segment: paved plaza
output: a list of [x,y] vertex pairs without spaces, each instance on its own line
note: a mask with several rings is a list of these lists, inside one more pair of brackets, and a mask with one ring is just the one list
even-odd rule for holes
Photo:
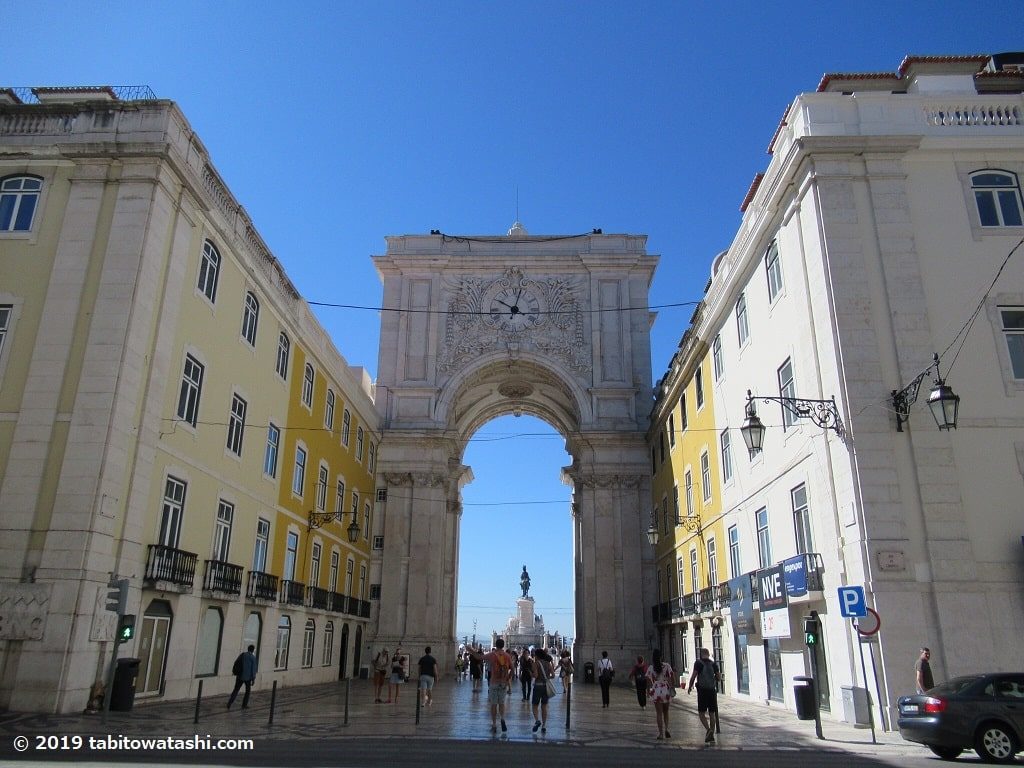
[[[200,703],[197,724],[195,702],[138,701],[130,713],[111,712],[105,726],[98,715],[65,716],[9,713],[0,716],[0,758],[30,760],[131,761],[131,754],[60,749],[61,743],[49,740],[57,749],[39,751],[40,737],[113,734],[131,738],[158,737],[251,738],[256,746],[250,753],[157,753],[155,762],[195,763],[215,759],[219,765],[368,765],[417,764],[397,759],[404,752],[444,755],[451,764],[480,764],[481,745],[497,741],[481,754],[496,759],[517,744],[547,744],[542,763],[556,765],[585,758],[589,764],[601,764],[614,755],[631,755],[629,762],[658,763],[700,755],[703,763],[727,765],[730,759],[713,757],[726,752],[748,765],[755,755],[771,755],[776,759],[757,758],[757,764],[820,765],[827,755],[842,765],[902,764],[929,753],[921,747],[903,742],[898,734],[878,732],[878,744],[872,744],[870,730],[825,720],[823,742],[815,737],[813,722],[800,721],[786,710],[721,698],[722,728],[714,747],[704,747],[704,733],[695,714],[696,697],[680,692],[671,709],[671,740],[658,741],[653,709],[640,710],[631,686],[613,686],[609,709],[601,708],[599,685],[574,684],[567,728],[566,698],[560,689],[550,708],[545,733],[533,733],[531,709],[516,689],[507,702],[507,734],[491,734],[486,685],[474,693],[469,682],[446,678],[435,687],[433,706],[421,708],[418,725],[414,682],[403,686],[397,703],[374,704],[372,684],[364,680],[278,690],[271,724],[271,690],[255,690],[248,710],[225,709],[226,696],[209,697]],[[29,749],[18,755],[12,746],[17,735],[29,737]],[[624,764],[621,757],[607,764]],[[138,753],[139,760],[152,753]]]

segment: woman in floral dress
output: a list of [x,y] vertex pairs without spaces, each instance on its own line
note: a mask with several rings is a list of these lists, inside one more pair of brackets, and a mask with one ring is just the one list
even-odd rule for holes
[[670,665],[663,662],[660,649],[654,649],[651,666],[647,669],[648,689],[648,694],[655,707],[659,734],[657,739],[669,739],[671,735],[668,729],[669,723],[669,710],[670,704],[675,694],[675,673]]

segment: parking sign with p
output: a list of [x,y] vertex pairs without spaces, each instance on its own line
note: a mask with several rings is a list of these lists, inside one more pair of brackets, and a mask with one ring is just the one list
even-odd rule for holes
[[863,586],[846,586],[838,588],[838,594],[841,616],[845,618],[857,618],[864,617],[868,614],[865,595]]

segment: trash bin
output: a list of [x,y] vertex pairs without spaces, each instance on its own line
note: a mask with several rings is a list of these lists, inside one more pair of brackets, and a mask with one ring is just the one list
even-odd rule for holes
[[870,725],[868,692],[866,688],[853,686],[841,686],[845,722],[857,725]]
[[794,693],[797,717],[801,720],[815,720],[817,712],[817,699],[813,677],[807,676],[796,676],[792,679],[798,684],[794,686]]
[[140,663],[138,658],[126,658],[117,660],[113,685],[110,700],[110,711],[132,711],[136,687],[136,680]]
[[595,667],[594,663],[589,661],[584,664],[584,682],[592,685],[595,681]]
[[359,679],[364,680],[369,679],[370,675],[369,666],[361,666],[359,672]]

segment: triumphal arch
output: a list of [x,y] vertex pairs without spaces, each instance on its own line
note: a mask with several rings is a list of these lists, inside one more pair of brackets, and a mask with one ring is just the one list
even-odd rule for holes
[[[469,438],[487,421],[506,414],[533,414],[563,434],[572,462],[562,473],[572,490],[573,545],[577,660],[595,659],[606,649],[619,667],[651,646],[649,607],[655,603],[651,548],[646,541],[650,504],[650,469],[644,437],[652,402],[648,294],[658,257],[647,253],[645,235],[530,236],[517,222],[506,236],[452,236],[440,234],[387,237],[387,252],[373,259],[384,286],[376,399],[384,427],[378,466],[378,532],[382,533],[378,634],[373,644],[417,649],[431,644],[444,669],[450,669],[454,651],[462,486],[473,478],[462,458]],[[510,477],[509,484],[524,485],[530,478]]]

